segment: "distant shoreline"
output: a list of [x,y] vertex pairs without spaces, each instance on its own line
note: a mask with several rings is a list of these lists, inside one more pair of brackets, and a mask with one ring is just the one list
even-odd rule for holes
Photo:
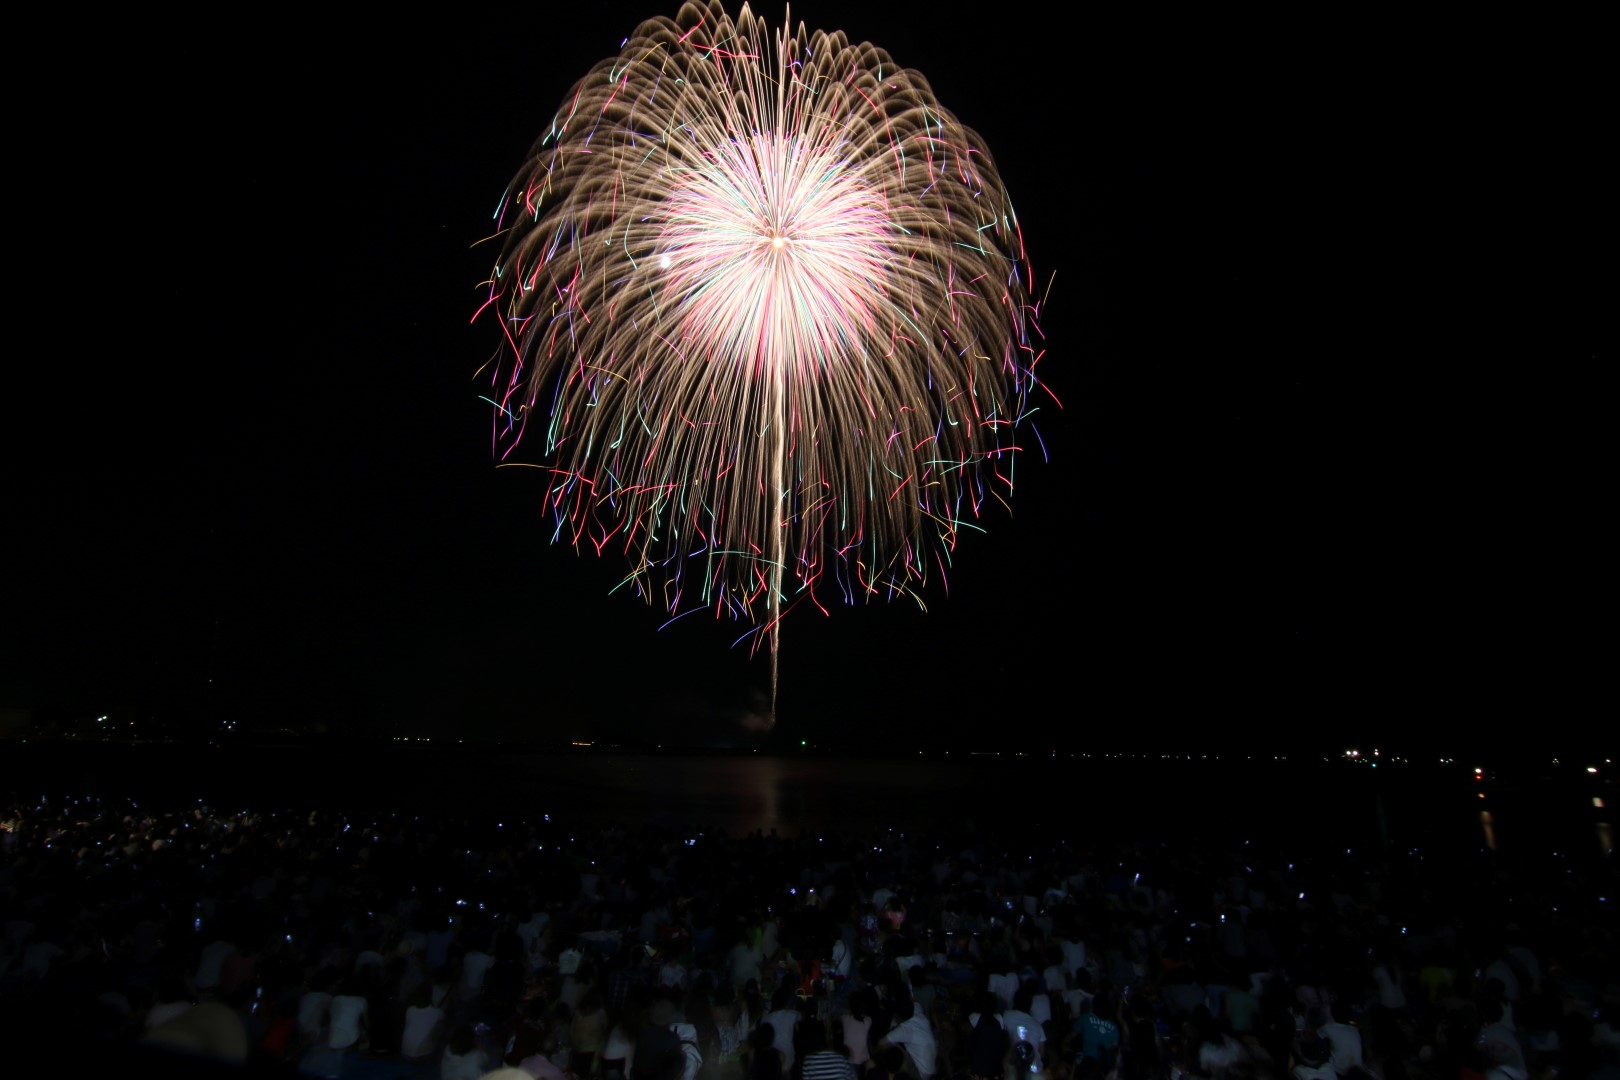
[[1586,774],[1593,768],[1606,775],[1620,775],[1613,759],[1588,751],[1530,754],[1518,749],[1497,747],[1443,757],[1432,752],[1419,757],[1400,753],[1311,748],[1284,753],[1259,753],[1236,750],[1215,752],[1043,749],[987,749],[968,746],[887,748],[883,746],[791,745],[785,741],[755,746],[537,740],[496,740],[364,735],[244,733],[208,738],[89,738],[37,734],[0,740],[0,747],[97,750],[116,747],[197,750],[349,749],[479,753],[484,752],[530,756],[623,756],[867,760],[952,760],[975,759],[1041,762],[1111,763],[1117,766],[1204,765],[1304,768],[1320,766],[1445,773],[1482,768],[1493,774]]

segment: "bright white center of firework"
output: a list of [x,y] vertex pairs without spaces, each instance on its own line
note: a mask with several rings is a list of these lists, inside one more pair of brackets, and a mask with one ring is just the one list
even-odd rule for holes
[[891,305],[888,293],[896,230],[881,194],[866,183],[838,145],[808,146],[803,139],[773,134],[723,143],[705,156],[702,165],[681,174],[662,206],[658,248],[677,256],[675,269],[660,281],[669,309],[678,310],[686,339],[700,342],[711,359],[746,364],[751,370],[853,363],[876,348],[878,313]]
[[672,259],[667,253],[660,255],[659,263],[660,267],[665,270],[669,269],[672,264]]

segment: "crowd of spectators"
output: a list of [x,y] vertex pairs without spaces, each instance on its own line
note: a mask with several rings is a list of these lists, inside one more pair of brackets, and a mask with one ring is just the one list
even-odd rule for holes
[[743,835],[631,825],[585,829],[542,815],[528,821],[151,806],[85,799],[11,805],[0,813],[0,1011],[19,1040],[63,1067],[82,1060],[185,1061],[249,1075],[568,1080],[1022,1080],[1532,1080],[1620,1076],[1613,867],[1608,860],[1471,851],[1299,850],[1237,837],[1215,846],[1128,836],[1125,822],[1092,822],[1088,844],[954,833],[947,819],[927,834]]

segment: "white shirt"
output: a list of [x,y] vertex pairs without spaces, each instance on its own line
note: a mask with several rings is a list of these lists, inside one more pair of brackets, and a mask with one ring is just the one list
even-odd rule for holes
[[847,945],[840,939],[832,945],[831,958],[835,976],[847,978],[851,972],[851,955]]
[[542,952],[542,936],[549,917],[544,913],[536,913],[526,922],[518,926],[517,932],[524,946],[524,954],[531,968],[537,964]]
[[1511,965],[1503,959],[1497,959],[1485,969],[1484,977],[1487,981],[1494,978],[1500,980],[1503,984],[1503,997],[1509,1002],[1518,1002],[1520,995],[1519,980]]
[[223,965],[226,959],[236,951],[235,946],[228,941],[218,940],[206,946],[202,952],[193,983],[198,990],[211,989],[218,986]]
[[1079,988],[1064,991],[1062,995],[1071,1016],[1078,1017],[1088,1010],[1089,1004],[1095,996]]
[[333,995],[322,991],[308,991],[300,999],[297,1024],[299,1033],[306,1036],[318,1033],[326,1022],[327,1014]]
[[620,1060],[624,1061],[623,1074],[628,1077],[632,1074],[635,1045],[635,1038],[627,1029],[620,1025],[614,1025],[608,1034],[602,1053],[603,1060]]
[[365,998],[360,996],[338,995],[331,1000],[331,1023],[328,1044],[331,1049],[346,1049],[358,1043],[361,1034],[360,1023],[366,1012],[367,1003]]
[[487,1060],[483,1051],[476,1047],[464,1056],[459,1056],[446,1049],[441,1062],[440,1074],[441,1080],[480,1080],[486,1071]]
[[988,976],[988,989],[999,997],[1006,1008],[1010,1008],[1019,987],[1019,979],[1017,973],[1001,973]]
[[697,1075],[703,1064],[703,1057],[697,1045],[697,1032],[693,1025],[681,1023],[674,1023],[671,1028],[681,1041],[681,1047],[684,1057],[683,1080],[696,1080]]
[[465,954],[463,961],[463,987],[465,991],[476,994],[482,991],[487,972],[496,962],[494,957],[481,951],[473,950]]
[[1337,1074],[1341,1076],[1347,1075],[1353,1068],[1363,1067],[1363,1051],[1360,1032],[1350,1025],[1337,1022],[1330,1022],[1318,1028],[1318,1034],[1329,1041],[1332,1047],[1331,1059],[1329,1063]]
[[431,1052],[430,1038],[435,1028],[445,1017],[444,1010],[431,1005],[426,1007],[410,1006],[406,1011],[400,1045],[400,1055],[407,1058],[417,1058],[425,1056]]
[[761,976],[760,966],[763,959],[762,952],[740,942],[732,948],[728,955],[731,977],[734,987],[741,988],[750,979],[758,980]]
[[1064,940],[1061,944],[1064,966],[1071,975],[1086,967],[1086,950],[1083,942]]
[[167,1021],[188,1011],[193,1007],[193,1003],[188,1001],[168,1003],[158,1003],[149,1010],[143,1026],[148,1030],[158,1026]]
[[1216,1076],[1223,1075],[1225,1071],[1246,1058],[1247,1054],[1242,1045],[1230,1036],[1222,1036],[1219,1043],[1205,1043],[1199,1050],[1199,1063],[1201,1071],[1207,1074]]
[[803,1014],[796,1009],[790,1008],[768,1013],[762,1020],[772,1025],[774,1034],[773,1045],[782,1054],[784,1076],[788,1074],[794,1060],[794,1031]]
[[886,1036],[889,1042],[902,1047],[907,1053],[923,1080],[928,1080],[936,1073],[937,1044],[929,1023],[919,1006],[914,1006],[913,1016],[897,1025]]
[[1523,1052],[1513,1027],[1504,1020],[1482,1027],[1479,1038],[1479,1045],[1485,1049],[1485,1055],[1488,1062],[1495,1066],[1505,1067],[1525,1071],[1525,1062]]
[[1396,1011],[1406,1008],[1407,1002],[1403,991],[1391,972],[1387,967],[1380,965],[1373,969],[1372,976],[1377,988],[1379,1003],[1384,1008]]

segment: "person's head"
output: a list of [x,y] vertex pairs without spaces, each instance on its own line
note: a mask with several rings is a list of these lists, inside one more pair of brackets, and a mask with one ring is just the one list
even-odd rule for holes
[[804,1056],[828,1049],[829,1042],[824,1022],[818,1019],[809,1018],[809,1022],[802,1024],[798,1032],[798,1049]]
[[1023,1012],[1029,1012],[1033,1003],[1034,990],[1031,981],[1021,982],[1014,994],[1014,1008]]
[[773,1023],[766,1021],[758,1024],[751,1038],[751,1045],[755,1051],[763,1051],[774,1048],[775,1030]]
[[1331,1015],[1334,1022],[1341,1023],[1349,1023],[1353,1015],[1349,1002],[1342,999],[1335,999],[1331,1006]]
[[1322,1066],[1328,1058],[1328,1049],[1324,1039],[1312,1032],[1307,1032],[1298,1042],[1295,1049],[1295,1058],[1306,1067],[1315,1068]]

